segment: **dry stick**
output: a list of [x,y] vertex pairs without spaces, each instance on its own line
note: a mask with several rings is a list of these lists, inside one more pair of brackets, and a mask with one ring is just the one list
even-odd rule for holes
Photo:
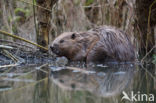
[[0,45],[0,49],[13,49],[13,47],[4,45]]
[[0,66],[0,68],[13,67],[17,66],[19,64],[9,64],[11,65],[6,65]]
[[20,48],[24,47],[29,48],[34,50],[34,48],[30,46],[21,44],[16,42],[14,42],[7,40],[0,39],[0,42],[7,42],[8,46],[17,47],[19,47],[20,44],[21,47]]
[[[10,58],[15,62],[17,62],[19,60],[10,53],[8,51],[3,49],[3,51],[6,55],[6,56]],[[14,67],[18,65],[17,63],[15,64],[6,65],[0,66],[0,68],[1,68]]]
[[7,57],[11,58],[14,62],[18,62],[18,59],[15,57],[10,53],[6,50],[3,50],[3,51],[6,55]]
[[4,31],[0,30],[0,33],[4,34],[11,37],[21,40],[36,46],[41,48],[45,50],[48,50],[48,48],[42,46],[32,42],[32,41],[27,40],[23,38],[12,34]]

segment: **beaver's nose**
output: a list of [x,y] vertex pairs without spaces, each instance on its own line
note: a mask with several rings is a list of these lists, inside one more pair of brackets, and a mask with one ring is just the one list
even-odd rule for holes
[[56,51],[59,46],[57,45],[59,44],[54,44],[51,46],[50,47],[52,51]]
[[52,47],[51,45],[50,48],[53,52],[54,48],[53,45]]

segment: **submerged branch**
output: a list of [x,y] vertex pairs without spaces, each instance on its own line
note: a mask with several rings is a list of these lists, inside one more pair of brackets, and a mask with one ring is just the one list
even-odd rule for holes
[[95,71],[88,71],[80,68],[72,67],[67,66],[66,69],[73,70],[80,72],[85,74],[96,73]]

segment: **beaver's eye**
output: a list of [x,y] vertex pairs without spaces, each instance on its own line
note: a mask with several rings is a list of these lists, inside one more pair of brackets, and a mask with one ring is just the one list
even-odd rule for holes
[[75,39],[76,37],[75,33],[74,32],[71,36],[72,39]]
[[63,43],[64,41],[65,40],[60,40],[60,43]]

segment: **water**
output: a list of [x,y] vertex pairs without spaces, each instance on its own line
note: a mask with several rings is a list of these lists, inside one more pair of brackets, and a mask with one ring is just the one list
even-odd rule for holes
[[[78,67],[63,67],[63,69],[57,69],[57,67],[51,66],[50,67],[46,66],[38,69],[39,66],[19,67],[14,68],[14,74],[7,73],[0,76],[0,103],[130,103],[130,101],[126,99],[121,100],[125,92],[128,95],[132,102],[137,102],[131,99],[132,93],[136,94],[136,98],[138,102],[142,103],[146,103],[146,98],[148,102],[151,95],[156,96],[156,80],[155,75],[156,73],[154,65],[146,65],[144,68],[138,65],[128,64],[116,64],[114,65],[102,65],[92,66],[85,68],[83,66],[80,70]],[[142,99],[142,94],[146,94],[150,97],[147,98],[145,95]],[[154,97],[155,101],[152,103],[156,103],[156,97]]]

